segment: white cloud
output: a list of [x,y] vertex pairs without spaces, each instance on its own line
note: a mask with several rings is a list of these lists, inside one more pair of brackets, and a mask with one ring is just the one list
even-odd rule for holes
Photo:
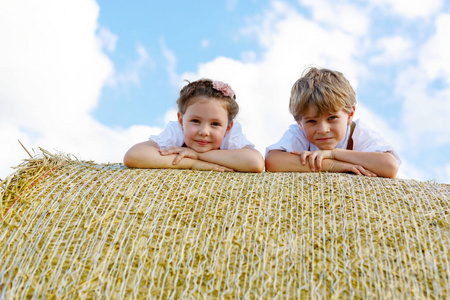
[[[450,36],[450,16],[442,14],[437,18],[436,27],[436,31],[421,48],[419,52],[418,65],[408,68],[399,74],[396,84],[396,93],[403,98],[403,124],[405,131],[408,135],[409,139],[413,145],[421,144],[422,148],[428,149],[441,146],[450,143],[450,138],[447,127],[450,110],[450,59],[448,55],[450,52],[450,43],[446,37]],[[442,81],[441,87],[433,87],[434,81]]]
[[371,62],[376,64],[380,63],[387,64],[396,63],[412,58],[414,54],[414,50],[413,43],[409,40],[401,36],[395,36],[391,37],[384,37],[376,41],[376,49],[382,53],[377,56],[371,59]]
[[[433,91],[429,88],[430,82],[430,78],[425,76],[425,72],[421,69],[416,67],[411,67],[402,72],[399,76],[396,85],[396,93],[403,98],[402,119],[404,133],[408,138],[409,143],[413,149],[420,150],[428,149],[450,143],[450,137],[446,124],[449,122],[447,116],[450,115],[450,89],[439,91]],[[420,144],[420,149],[415,148]]]
[[167,62],[167,66],[166,67],[168,74],[169,74],[171,83],[175,85],[179,82],[179,77],[176,72],[176,68],[177,60],[176,55],[166,46],[165,41],[162,37],[160,40],[160,46],[162,53],[165,58]]
[[241,54],[241,59],[244,63],[248,63],[255,62],[257,57],[255,52],[253,51],[246,51]]
[[428,40],[426,44],[422,47],[419,60],[420,66],[432,80],[441,77],[449,84],[450,84],[450,33],[450,14],[440,14],[436,19],[435,23],[436,31],[434,35]]
[[402,158],[402,162],[401,166],[397,175],[398,178],[406,179],[423,180],[430,180],[431,175],[424,170],[425,169],[418,168],[414,162],[408,160],[403,157]]
[[[30,127],[34,130],[44,130],[52,127],[50,120],[57,120],[64,124],[68,114],[77,116],[85,113],[95,107],[104,79],[111,73],[112,65],[108,58],[102,54],[99,48],[99,43],[95,35],[98,7],[93,1],[67,1],[63,3],[58,1],[42,1],[38,3],[31,1],[13,1],[3,2],[0,11],[0,28],[2,39],[2,43],[0,59],[2,67],[0,74],[2,104],[6,103],[8,109],[0,112],[2,119],[8,118],[13,122],[26,128]],[[80,18],[85,20],[79,23]],[[53,113],[58,110],[58,114]]]
[[421,0],[371,0],[374,4],[379,6],[386,10],[390,10],[394,13],[407,18],[428,17],[439,12],[442,8],[444,4],[444,0],[429,0],[425,1]]
[[[2,39],[0,50],[0,133],[1,140],[0,151],[2,158],[0,165],[0,178],[5,177],[18,162],[28,156],[16,140],[20,139],[28,149],[36,149],[40,146],[50,151],[57,150],[101,162],[113,161],[119,163],[128,147],[142,139],[143,129],[139,127],[134,127],[127,130],[112,129],[102,125],[92,118],[89,113],[97,104],[101,89],[113,71],[113,64],[102,51],[106,39],[110,39],[106,47],[113,51],[113,36],[103,33],[101,39],[96,35],[99,6],[93,1],[87,0],[60,1],[56,0],[28,1],[0,1],[0,35]],[[145,128],[145,135],[159,131],[158,128]],[[145,58],[145,52],[140,52],[141,57]]]
[[170,121],[177,121],[178,119],[177,114],[178,110],[177,107],[171,107],[166,113],[164,117],[164,122],[165,124],[169,122]]
[[444,167],[440,166],[438,170],[435,170],[439,173],[437,174],[443,174],[438,177],[442,178],[444,179],[440,182],[450,183],[450,164],[446,164]]
[[143,69],[150,61],[148,53],[146,49],[143,46],[139,45],[135,48],[138,55],[137,60],[129,64],[128,68],[121,72],[115,73],[110,76],[108,80],[108,84],[112,86],[133,84],[139,87],[140,81],[141,73]]
[[114,52],[116,47],[118,36],[112,33],[109,29],[102,27],[98,30],[98,31],[97,35],[103,47],[109,52]]
[[271,39],[272,37],[276,36],[277,26],[278,22],[292,15],[293,16],[297,15],[293,7],[284,2],[278,1],[272,1],[270,9],[266,10],[262,15],[251,18],[250,21],[251,21],[249,25],[241,30],[241,35],[248,37],[256,36],[259,42],[262,46],[267,48],[273,43]]
[[366,15],[361,8],[356,7],[356,6],[345,1],[327,0],[323,1],[309,0],[298,0],[302,5],[311,8],[314,20],[332,28],[335,28],[351,34],[359,36],[365,34],[368,29],[368,19],[364,16]]
[[355,115],[355,119],[359,119],[364,120],[364,123],[371,128],[376,130],[388,140],[397,152],[401,152],[405,149],[405,145],[408,142],[402,134],[398,132],[393,130],[388,122],[381,116],[373,112],[369,109],[363,104],[358,104],[356,110]]

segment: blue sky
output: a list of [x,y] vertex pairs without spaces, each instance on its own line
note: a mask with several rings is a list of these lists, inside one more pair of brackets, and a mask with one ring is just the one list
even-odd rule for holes
[[[199,63],[205,63],[214,60],[218,55],[240,60],[241,53],[248,50],[257,51],[259,47],[256,39],[249,39],[239,36],[240,29],[246,26],[247,19],[261,11],[262,6],[269,7],[270,1],[248,1],[244,3],[201,1],[194,2],[184,1],[155,3],[142,1],[131,1],[124,5],[122,1],[99,1],[100,9],[99,23],[118,37],[115,51],[109,54],[119,72],[126,72],[136,67],[135,62],[140,59],[136,47],[142,47],[149,57],[140,71],[139,87],[119,86],[105,86],[100,102],[100,107],[93,113],[102,123],[112,126],[131,126],[137,123],[146,124],[151,120],[156,120],[174,105],[178,90],[174,85],[168,72],[169,63],[163,49],[165,48],[177,58],[173,72],[195,72]],[[154,101],[151,110],[141,110],[150,100]],[[121,107],[126,105],[126,111]],[[117,105],[113,108],[110,103]],[[164,125],[160,120],[159,125]]]
[[248,137],[262,153],[267,145],[277,141],[293,120],[287,109],[291,86],[307,66],[317,66],[339,70],[350,80],[357,93],[357,116],[384,135],[398,151],[403,161],[398,177],[450,183],[450,135],[447,128],[450,111],[450,8],[450,1],[438,0],[421,1],[417,0],[321,1],[308,0],[290,1],[145,1],[41,0],[38,4],[30,0],[0,1],[0,35],[2,42],[0,53],[0,127],[1,146],[0,178],[5,178],[27,155],[16,140],[38,153],[40,147],[53,152],[71,153],[78,158],[100,162],[121,162],[124,153],[131,146],[159,132],[168,120],[174,119],[177,94],[185,79],[192,80],[205,77],[229,82],[236,92],[241,111],[237,118]]

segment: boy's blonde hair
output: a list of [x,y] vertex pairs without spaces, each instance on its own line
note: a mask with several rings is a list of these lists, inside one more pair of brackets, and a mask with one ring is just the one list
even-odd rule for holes
[[328,114],[332,114],[343,110],[349,113],[352,113],[352,108],[356,103],[356,94],[354,90],[347,79],[339,72],[326,69],[318,69],[313,67],[309,69],[305,70],[306,74],[296,81],[291,90],[289,109],[295,120],[299,122],[309,107],[315,108],[318,115]]

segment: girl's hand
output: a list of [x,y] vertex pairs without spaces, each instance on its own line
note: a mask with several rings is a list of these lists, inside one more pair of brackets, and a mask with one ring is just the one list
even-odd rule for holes
[[334,160],[333,160],[329,168],[330,173],[331,172],[341,172],[339,173],[346,172],[352,172],[358,175],[364,175],[370,177],[377,177],[377,175],[371,171],[366,169],[359,165],[356,165],[340,161]]
[[175,158],[172,163],[174,165],[178,164],[184,157],[193,159],[198,160],[198,153],[194,150],[190,148],[186,147],[180,147],[173,146],[160,150],[160,154],[163,156],[173,154],[178,154]]
[[206,161],[196,160],[191,167],[191,169],[196,170],[209,171],[228,172],[233,172],[234,170],[223,166],[207,162]]
[[308,161],[311,171],[315,172],[317,168],[317,171],[321,171],[323,166],[323,159],[334,159],[334,155],[332,151],[333,150],[318,150],[313,152],[309,151],[303,151],[299,152],[297,151],[293,151],[290,153],[301,156],[300,157],[300,161],[302,165],[306,165],[307,161]]

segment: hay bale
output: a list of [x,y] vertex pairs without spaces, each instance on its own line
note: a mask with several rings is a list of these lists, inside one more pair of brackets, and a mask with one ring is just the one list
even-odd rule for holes
[[314,173],[269,173],[255,174],[206,172],[186,170],[149,170],[129,169],[119,164],[102,165],[44,153],[42,157],[27,160],[18,170],[1,184],[0,229],[0,299],[37,298],[276,298],[450,298],[450,219],[449,210],[450,190],[448,185],[410,180],[371,178],[346,174]]

